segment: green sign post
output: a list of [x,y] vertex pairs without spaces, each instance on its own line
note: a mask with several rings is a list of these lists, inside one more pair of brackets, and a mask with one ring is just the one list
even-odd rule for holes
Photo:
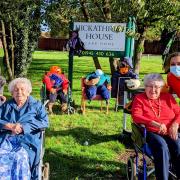
[[[131,38],[128,36],[126,36],[125,47],[125,54],[123,54],[127,57],[129,57],[131,48]],[[132,23],[132,19],[133,18],[129,17],[127,25],[127,29],[126,32],[129,32],[131,29]]]
[[[78,30],[80,38],[84,43],[85,41],[85,50],[81,50],[80,56],[104,57],[115,57],[119,58],[124,56],[131,57],[133,56],[134,46],[134,38],[126,36],[125,35],[126,32],[130,31],[134,31],[135,29],[134,19],[131,17],[129,17],[127,25],[124,23],[89,23],[85,22],[85,23],[71,21],[69,27],[71,32],[77,30]],[[73,70],[73,57],[78,54],[76,54],[73,49],[74,48],[70,48],[69,54],[68,71],[68,78],[70,82],[70,86],[72,90]]]
[[[131,37],[131,41],[130,46],[131,44],[129,57],[131,57],[132,58],[134,54],[134,51],[135,39],[134,37]],[[131,26],[131,30],[135,35],[135,17],[132,17]]]

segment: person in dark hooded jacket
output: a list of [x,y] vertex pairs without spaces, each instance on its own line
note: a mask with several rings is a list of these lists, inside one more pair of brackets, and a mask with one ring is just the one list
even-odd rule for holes
[[[123,106],[123,98],[125,87],[125,80],[130,79],[138,79],[138,75],[137,74],[133,72],[132,58],[128,57],[124,57],[117,68],[117,70],[113,73],[111,81],[112,86],[111,93],[111,97],[116,98],[117,98],[117,94],[118,92],[118,97],[119,105],[122,106]],[[119,93],[118,90],[118,83],[119,85]]]

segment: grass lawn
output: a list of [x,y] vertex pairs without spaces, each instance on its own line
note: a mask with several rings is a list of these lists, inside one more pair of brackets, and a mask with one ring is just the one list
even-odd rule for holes
[[[126,179],[125,174],[125,162],[120,158],[122,153],[125,152],[126,148],[129,148],[128,141],[123,144],[118,142],[118,137],[122,130],[123,115],[122,111],[114,112],[115,99],[110,100],[110,112],[108,116],[104,112],[100,112],[100,103],[91,101],[91,104],[87,104],[87,109],[91,110],[84,115],[79,113],[81,96],[80,81],[81,77],[94,70],[94,66],[92,58],[88,57],[75,57],[74,60],[73,83],[73,98],[77,106],[77,113],[72,115],[59,114],[58,106],[55,107],[56,115],[49,115],[50,126],[46,133],[46,144],[45,161],[49,161],[51,170],[50,171],[51,176],[50,179],[55,180],[86,179]],[[61,65],[66,75],[68,71],[68,54],[65,52],[43,51],[36,51],[33,55],[33,60],[28,73],[28,77],[32,81],[33,87],[33,91],[32,95],[38,99],[40,99],[40,95],[41,80],[44,72],[48,70],[51,65]],[[163,73],[161,63],[161,56],[149,56],[151,57],[144,56],[141,63],[140,77],[142,78],[146,73],[154,72]],[[100,58],[100,62],[105,73],[110,74],[109,62],[107,58]],[[130,128],[130,117],[128,117],[127,127]],[[6,91],[5,95],[9,95]],[[1,52],[1,58],[2,56],[2,50]]]

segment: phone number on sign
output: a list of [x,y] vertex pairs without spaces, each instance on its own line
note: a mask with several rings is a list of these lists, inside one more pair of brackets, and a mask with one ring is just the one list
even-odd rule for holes
[[108,57],[114,57],[115,55],[115,53],[110,51],[82,51],[81,54],[83,56],[93,56]]

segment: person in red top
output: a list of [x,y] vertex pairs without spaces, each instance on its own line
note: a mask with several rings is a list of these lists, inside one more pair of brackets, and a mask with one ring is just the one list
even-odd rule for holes
[[52,66],[50,69],[50,71],[46,73],[45,74],[43,78],[43,82],[46,86],[46,90],[49,101],[48,106],[49,113],[53,113],[52,109],[54,104],[56,100],[56,99],[60,100],[61,104],[61,109],[63,112],[67,110],[67,100],[68,84],[68,80],[62,72],[61,68],[57,66]]
[[180,52],[177,52],[173,53],[168,57],[170,65],[170,71],[167,76],[167,81],[169,88],[170,92],[172,93],[176,93],[179,98],[180,98]]
[[144,124],[147,129],[147,141],[150,148],[152,152],[154,159],[156,180],[168,180],[169,175],[168,170],[169,172],[169,159],[173,162],[176,172],[178,178],[180,178],[180,135],[178,131],[180,120],[180,108],[176,102],[173,96],[169,93],[162,93],[161,90],[164,85],[164,80],[160,74],[147,74],[144,79],[145,92],[140,94],[136,95],[133,101],[132,108],[132,115],[133,121],[137,124]]

